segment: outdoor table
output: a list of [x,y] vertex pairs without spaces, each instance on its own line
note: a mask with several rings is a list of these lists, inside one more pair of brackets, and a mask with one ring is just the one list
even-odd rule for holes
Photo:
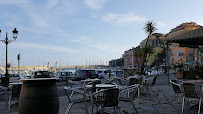
[[202,79],[198,80],[195,80],[190,79],[186,80],[182,80],[183,83],[188,83],[199,84],[203,84],[203,80]]
[[143,77],[144,76],[140,76],[137,75],[133,76],[128,76],[127,79],[134,78],[139,79]]
[[[116,87],[116,85],[110,84],[96,84],[96,86],[94,87],[99,88],[111,88]],[[84,87],[88,88],[92,88],[92,85],[87,85]]]
[[99,81],[100,79],[95,78],[97,79],[91,79],[89,78],[85,80],[81,80],[81,82],[90,82]]
[[20,82],[17,82],[13,83],[9,83],[9,85],[22,85],[24,83]]

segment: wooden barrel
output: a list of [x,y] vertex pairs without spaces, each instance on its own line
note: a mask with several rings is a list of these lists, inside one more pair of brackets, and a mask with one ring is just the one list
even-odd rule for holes
[[50,78],[38,78],[34,79],[25,79],[21,80],[23,83],[20,94],[19,101],[19,114],[58,114],[59,108],[59,99],[57,91],[56,83],[56,79]]

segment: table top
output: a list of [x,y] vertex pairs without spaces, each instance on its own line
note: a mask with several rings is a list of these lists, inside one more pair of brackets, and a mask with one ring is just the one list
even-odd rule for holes
[[88,82],[95,81],[99,81],[100,79],[95,78],[97,79],[92,79],[80,80],[83,82]]
[[9,83],[9,85],[22,85],[22,82],[16,82],[14,83]]
[[127,79],[133,78],[137,78],[138,79],[143,77],[144,76],[140,76],[136,75],[137,76],[128,76]]
[[34,80],[32,81],[40,80],[38,81],[43,80],[41,81],[46,80],[57,80],[57,78],[32,78],[30,79],[22,79],[19,81],[31,81]]
[[203,85],[203,80],[202,79],[196,80],[189,79],[187,80],[182,80],[183,83],[195,83],[193,84],[198,83],[202,83]]
[[[111,88],[116,87],[116,85],[108,84],[96,84],[96,88]],[[86,85],[86,88],[91,88],[93,86],[91,85]]]

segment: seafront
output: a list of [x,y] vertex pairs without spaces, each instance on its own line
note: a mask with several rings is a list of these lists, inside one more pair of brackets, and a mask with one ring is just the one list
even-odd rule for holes
[[[182,98],[178,104],[177,99],[179,97],[174,97],[176,98],[172,104],[171,103],[173,92],[172,86],[168,83],[168,76],[163,74],[158,76],[156,84],[152,87],[147,89],[146,91],[141,94],[139,98],[137,97],[134,101],[135,106],[137,109],[138,113],[143,114],[181,114],[181,112]],[[58,92],[60,103],[59,114],[64,114],[68,106],[68,100],[66,95],[63,89],[63,86],[67,83],[63,82],[57,84]],[[8,111],[7,107],[6,109],[5,96],[2,90],[1,92],[0,101],[0,113],[3,114],[18,114],[18,110],[17,105],[14,105],[10,111]],[[71,109],[70,114],[84,114],[85,112],[85,103],[80,103],[78,104],[74,104]],[[119,105],[120,107],[121,113],[125,113],[122,111],[126,111],[130,114],[135,113],[135,111],[132,106],[131,103],[122,102],[121,101]],[[197,113],[197,109],[193,109],[189,110],[189,105],[185,105],[185,108],[184,113],[186,114],[190,114]],[[111,114],[113,110],[111,107],[111,109],[105,108],[104,112]],[[88,112],[91,113],[91,105],[90,101],[87,102],[88,108]],[[170,75],[170,79],[176,79],[175,73],[171,73]],[[196,103],[194,102],[190,102],[190,106],[194,105]],[[79,96],[79,94],[74,94],[73,98]],[[76,82],[75,83],[74,87],[77,87],[77,84],[80,81]],[[116,80],[115,83],[117,83]]]

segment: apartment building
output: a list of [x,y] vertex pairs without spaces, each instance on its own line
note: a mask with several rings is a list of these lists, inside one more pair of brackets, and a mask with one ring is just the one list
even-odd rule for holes
[[[170,64],[176,64],[182,62],[186,63],[187,64],[194,64],[195,62],[195,57],[196,53],[194,49],[195,48],[181,47],[180,47],[178,43],[171,43],[170,47],[169,45],[170,52],[170,56],[169,61],[170,59]],[[194,30],[200,28],[200,25],[199,25],[194,22],[185,22],[187,23],[183,23],[176,27],[172,29],[171,30],[167,35],[167,39],[169,39],[176,36],[183,34],[192,30]]]

